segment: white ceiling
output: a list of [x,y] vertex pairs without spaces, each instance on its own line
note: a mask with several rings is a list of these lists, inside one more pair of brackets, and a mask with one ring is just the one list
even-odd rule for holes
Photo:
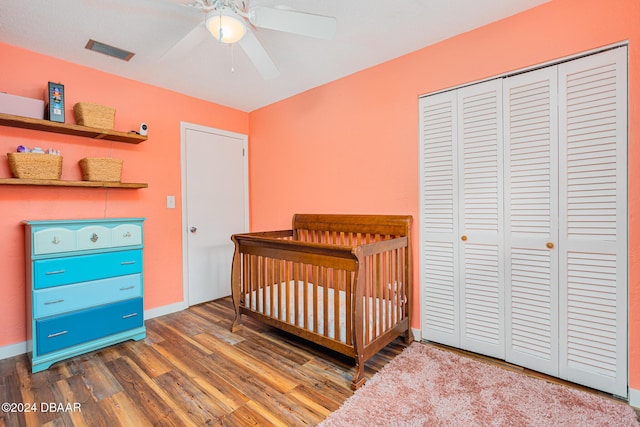
[[[204,22],[205,12],[186,5],[191,0],[0,0],[0,42],[20,47],[244,111],[250,111],[459,34],[541,4],[549,0],[250,0],[249,6],[259,5],[288,8],[298,11],[337,17],[337,32],[334,39],[327,41],[266,29],[255,29],[256,35],[280,71],[279,77],[264,81],[239,46],[222,44],[209,36],[187,51],[182,59],[174,61],[163,60],[162,56],[187,35],[196,26]],[[133,52],[135,56],[127,62],[84,49],[89,38]]]

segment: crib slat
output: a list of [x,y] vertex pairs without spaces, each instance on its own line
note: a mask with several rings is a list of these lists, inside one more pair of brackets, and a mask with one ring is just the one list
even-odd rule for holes
[[300,274],[299,272],[300,264],[294,263],[293,275],[293,279],[294,309],[294,315],[293,324],[300,326],[298,321],[299,319],[300,299],[299,292],[299,288],[298,284],[300,279]]
[[309,265],[301,265],[303,280],[303,325],[304,329],[308,330],[309,328],[308,319],[309,321],[309,314],[308,310],[309,306],[308,290],[309,288],[308,269]]
[[328,301],[329,287],[327,278],[328,274],[327,270],[324,266],[322,269],[323,295],[322,294],[323,319],[323,335],[329,337],[329,311],[328,309],[329,305]]
[[[340,321],[341,316],[340,297],[340,286],[337,270],[334,269],[332,274],[333,282],[333,309],[334,317],[333,315],[334,331],[334,339],[339,340],[341,336]],[[329,328],[326,320],[324,325],[327,325],[327,329]]]
[[286,295],[284,305],[285,303],[285,309],[286,313],[285,320],[286,322],[290,322],[291,316],[291,311],[289,301],[291,301],[291,288],[290,284],[292,279],[292,275],[293,263],[289,262],[290,261],[285,261],[287,265],[286,269],[285,280],[285,289]]
[[352,282],[353,274],[354,273],[342,270],[345,286],[345,314],[346,320],[345,324],[346,338],[346,343],[349,345],[353,345],[352,335],[351,332],[353,328],[352,323],[352,319],[351,314],[353,313],[354,309],[352,302]]
[[312,266],[312,278],[311,280],[313,284],[312,305],[312,312],[313,320],[312,331],[318,332],[319,315],[318,302],[319,297],[318,294],[318,289],[322,282],[320,281],[319,274],[320,267],[316,266]]

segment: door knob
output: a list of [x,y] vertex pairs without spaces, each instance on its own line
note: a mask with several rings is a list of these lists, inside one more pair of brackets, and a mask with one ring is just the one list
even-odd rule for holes
[[547,244],[546,242],[546,247],[550,249],[553,249],[554,248],[554,244],[552,242],[548,242]]
[[192,233],[196,233],[197,229],[197,227],[193,226],[190,228],[190,232]]
[[466,241],[468,239],[466,235],[462,235],[461,238],[462,241]]

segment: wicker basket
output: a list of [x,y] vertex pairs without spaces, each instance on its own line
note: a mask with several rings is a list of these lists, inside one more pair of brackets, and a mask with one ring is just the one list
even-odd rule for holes
[[83,180],[88,181],[120,182],[122,169],[123,161],[119,159],[107,158],[82,158],[79,162],[83,175]]
[[59,180],[61,176],[62,168],[62,156],[49,154],[33,153],[7,153],[10,169],[12,174],[15,178],[28,179],[36,179]]
[[113,108],[96,104],[79,102],[75,104],[73,108],[77,124],[89,127],[112,130],[114,128],[115,114],[115,109]]

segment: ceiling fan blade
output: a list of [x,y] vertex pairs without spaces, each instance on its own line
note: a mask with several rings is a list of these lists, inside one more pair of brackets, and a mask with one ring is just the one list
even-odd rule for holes
[[238,43],[258,70],[264,79],[272,79],[278,77],[280,73],[276,66],[273,62],[264,48],[255,36],[252,30],[247,26],[247,30],[243,38]]
[[322,39],[330,39],[334,37],[336,32],[336,20],[334,17],[318,15],[288,10],[258,6],[251,8],[248,12],[248,16],[251,23],[257,27],[292,33]]
[[173,46],[161,56],[160,60],[164,62],[169,62],[179,60],[186,56],[210,35],[203,24],[199,24],[195,27]]

